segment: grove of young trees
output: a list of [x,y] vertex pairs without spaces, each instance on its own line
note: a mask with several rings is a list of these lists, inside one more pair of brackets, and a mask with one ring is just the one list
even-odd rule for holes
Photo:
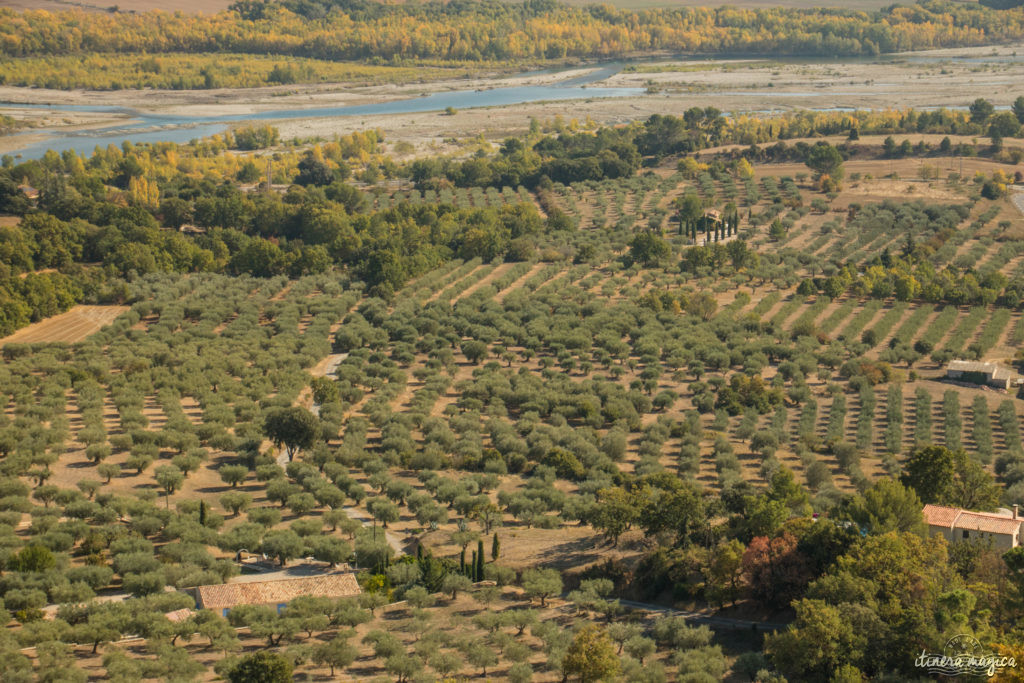
[[[255,128],[189,145],[141,145],[3,163],[2,207],[21,221],[0,231],[5,331],[83,301],[124,301],[129,312],[81,343],[4,344],[0,389],[0,645],[13,680],[194,679],[211,667],[226,680],[285,680],[297,673],[415,680],[479,675],[514,680],[702,680],[733,675],[767,681],[913,677],[919,647],[940,648],[951,633],[971,633],[998,651],[1020,652],[1021,553],[929,537],[920,513],[926,502],[989,511],[1024,501],[1024,460],[1015,398],[936,382],[945,360],[1019,346],[1023,250],[1003,200],[984,193],[999,169],[941,183],[951,200],[850,201],[841,195],[855,161],[885,157],[885,146],[806,144],[751,149],[738,139],[741,124],[711,109],[611,129],[536,131],[472,158],[428,159],[401,166],[381,153],[374,131],[300,149],[281,145],[271,128]],[[196,609],[185,589],[237,578],[240,557],[253,555],[277,572],[297,564],[356,572],[362,593],[354,599],[298,598],[280,609],[244,606],[223,615]],[[679,617],[634,610],[626,600],[734,611],[735,627],[767,614],[778,633],[739,646]],[[890,115],[786,118],[790,126],[882,126]],[[254,187],[266,169],[236,149],[276,146],[272,188]],[[716,209],[729,229],[707,224],[699,245],[684,225]],[[981,106],[926,125],[984,125]],[[809,174],[772,173],[772,161],[800,161]],[[741,147],[698,158],[691,153],[722,142]],[[36,204],[16,187],[26,179],[43,190]],[[924,113],[898,124],[916,130]]]

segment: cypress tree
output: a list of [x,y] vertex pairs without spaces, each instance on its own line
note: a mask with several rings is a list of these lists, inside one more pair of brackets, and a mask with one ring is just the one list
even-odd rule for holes
[[472,564],[468,568],[467,577],[468,575],[471,580],[476,581],[475,576],[477,564],[477,554],[475,550],[472,553]]
[[466,574],[465,551],[465,547],[460,551],[459,570],[461,574]]
[[491,553],[492,561],[497,561],[499,557],[500,547],[500,543],[497,532],[493,533]]
[[199,524],[205,526],[206,521],[207,511],[205,501],[201,501],[199,511]]
[[484,573],[483,569],[485,561],[484,546],[482,538],[478,539],[478,543],[477,558],[478,556],[477,576],[476,581],[482,581]]

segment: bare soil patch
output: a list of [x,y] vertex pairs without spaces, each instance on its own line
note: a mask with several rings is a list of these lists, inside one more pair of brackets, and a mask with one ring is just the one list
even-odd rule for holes
[[27,326],[0,340],[0,346],[11,343],[68,342],[73,343],[83,340],[111,322],[127,310],[127,306],[97,306],[79,305],[64,313]]

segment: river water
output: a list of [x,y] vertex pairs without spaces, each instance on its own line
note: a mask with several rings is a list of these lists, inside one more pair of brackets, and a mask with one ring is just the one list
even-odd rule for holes
[[89,155],[97,146],[119,145],[126,140],[136,143],[157,142],[184,143],[223,132],[232,124],[243,122],[412,113],[485,107],[504,106],[534,102],[624,97],[642,95],[645,89],[626,87],[587,87],[593,83],[602,81],[621,70],[622,63],[604,65],[581,76],[570,76],[546,85],[534,85],[475,90],[440,92],[421,97],[360,105],[317,108],[291,108],[254,113],[213,116],[172,116],[147,114],[119,107],[76,105],[32,105],[0,103],[0,114],[7,107],[129,114],[131,121],[115,126],[84,131],[70,132],[45,129],[32,129],[31,134],[45,133],[51,135],[45,140],[11,152],[26,159],[41,157],[48,150],[62,151],[70,149]]
[[[622,70],[625,65],[644,60],[605,63],[579,76],[579,69],[552,69],[523,73],[518,76],[553,75],[561,77],[547,84],[440,92],[420,97],[358,105],[315,108],[297,107],[252,113],[209,116],[155,115],[120,107],[79,105],[31,105],[0,102],[0,114],[7,108],[28,108],[122,114],[131,117],[119,125],[83,131],[67,131],[56,129],[34,129],[12,136],[48,134],[46,139],[10,152],[25,159],[42,157],[49,148],[58,151],[71,149],[88,155],[98,146],[119,145],[126,140],[136,143],[170,142],[183,143],[221,133],[234,124],[249,122],[413,113],[473,108],[507,106],[526,103],[643,96],[646,89],[635,87],[603,87],[597,84]],[[937,66],[953,63],[1024,63],[1024,55],[982,55],[962,56],[903,53],[872,58],[856,58],[833,60],[839,63],[883,63],[897,61],[933,64]],[[785,91],[742,89],[715,92],[718,97],[754,98],[764,97],[801,99],[821,95],[819,91]],[[820,59],[787,58],[784,63],[822,63]],[[899,92],[899,83],[879,83],[874,87]],[[848,107],[833,107],[825,111],[854,111]],[[830,95],[843,95],[848,93],[830,91]],[[768,113],[772,110],[753,110],[757,113]],[[683,56],[677,61],[691,61]]]

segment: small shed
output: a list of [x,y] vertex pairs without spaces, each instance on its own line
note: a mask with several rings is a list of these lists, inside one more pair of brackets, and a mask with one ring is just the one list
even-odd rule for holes
[[279,612],[293,599],[302,596],[324,597],[333,599],[358,596],[361,591],[354,573],[341,573],[299,578],[231,583],[199,586],[191,590],[198,609],[209,609],[226,616],[232,608],[244,605],[262,605],[276,607]]
[[948,365],[946,371],[946,378],[975,384],[991,386],[1003,389],[1009,389],[1012,384],[1016,383],[1017,378],[1014,372],[1010,369],[996,364],[977,361],[953,360]]

